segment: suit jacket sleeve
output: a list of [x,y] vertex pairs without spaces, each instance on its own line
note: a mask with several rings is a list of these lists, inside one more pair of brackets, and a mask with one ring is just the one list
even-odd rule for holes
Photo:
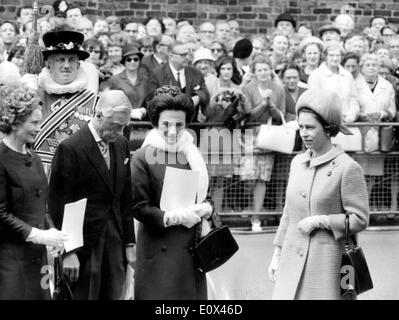
[[137,153],[133,156],[132,165],[132,188],[133,210],[134,217],[139,221],[157,228],[165,228],[164,223],[164,216],[165,212],[151,203],[151,182],[149,172],[150,168],[144,158],[145,153]]
[[1,163],[0,166],[0,234],[2,230],[10,231],[14,234],[18,235],[24,242],[29,235],[32,229],[32,227],[8,211],[7,198],[8,198],[7,194],[7,190],[9,187],[7,181],[7,175],[6,170]]
[[198,95],[198,96],[200,100],[199,105],[200,103],[200,107],[203,113],[205,113],[206,108],[209,103],[210,99],[210,95],[205,83],[204,76],[203,78],[202,74],[199,74],[200,80],[200,87],[199,89],[194,91],[193,94],[194,95]]
[[[135,243],[135,236],[133,214],[132,201],[131,196],[132,192],[131,185],[131,177],[130,160],[126,165],[126,175],[125,179],[124,186],[121,197],[121,212],[122,212],[124,239],[126,244]],[[130,155],[129,147],[128,143],[124,138],[125,146],[125,158],[130,159]]]
[[51,173],[49,187],[49,201],[48,203],[49,213],[57,229],[61,230],[63,217],[64,205],[73,201],[74,197],[73,196],[76,182],[76,168],[79,168],[75,162],[79,157],[66,145],[62,143],[58,146],[52,162]]

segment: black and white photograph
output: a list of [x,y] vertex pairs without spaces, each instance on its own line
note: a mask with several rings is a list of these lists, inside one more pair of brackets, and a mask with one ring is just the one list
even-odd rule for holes
[[399,1],[331,0],[0,0],[0,300],[55,300],[130,301],[139,307],[146,300],[144,319],[211,318],[218,315],[231,319],[251,319],[266,306],[251,303],[281,300],[399,300]]

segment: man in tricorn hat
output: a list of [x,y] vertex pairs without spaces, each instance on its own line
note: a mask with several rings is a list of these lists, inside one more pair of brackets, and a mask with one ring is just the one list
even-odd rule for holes
[[97,100],[97,95],[86,89],[88,78],[86,74],[80,65],[80,61],[89,57],[89,53],[83,50],[81,46],[84,39],[84,35],[80,33],[72,31],[56,31],[44,34],[43,39],[45,46],[43,53],[44,58],[47,62],[47,67],[45,67],[39,76],[39,93],[43,102],[43,121],[40,133],[37,135],[34,148],[40,156],[47,172],[51,164],[52,158],[59,143],[77,131],[89,121],[94,115],[94,111]]

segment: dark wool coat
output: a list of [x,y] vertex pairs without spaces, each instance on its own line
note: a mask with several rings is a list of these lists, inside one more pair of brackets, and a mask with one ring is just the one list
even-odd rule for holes
[[[193,260],[189,250],[195,239],[196,226],[189,229],[181,225],[164,228],[164,212],[160,208],[160,202],[166,165],[182,169],[190,169],[188,163],[178,162],[173,155],[150,146],[145,146],[135,152],[132,162],[132,185],[134,216],[139,222],[137,244],[137,261],[135,275],[135,298],[139,300],[194,300],[207,298],[207,290],[205,274],[201,273],[194,267]],[[152,161],[155,159],[165,159],[165,161]],[[182,159],[180,153],[177,160]]]
[[0,142],[0,300],[7,299],[29,300],[50,299],[49,290],[40,286],[43,275],[41,271],[42,266],[47,264],[46,247],[25,241],[33,227],[44,230],[45,226],[46,201],[48,193],[48,185],[40,158],[32,152],[32,158],[28,155],[21,154],[10,149]]

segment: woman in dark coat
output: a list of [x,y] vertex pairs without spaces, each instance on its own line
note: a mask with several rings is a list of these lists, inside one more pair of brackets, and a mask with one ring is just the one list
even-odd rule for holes
[[[132,162],[132,184],[134,216],[139,221],[137,241],[137,260],[135,274],[135,298],[139,300],[184,300],[207,299],[207,288],[205,274],[200,272],[195,266],[189,250],[194,243],[198,223],[202,223],[203,231],[210,228],[206,219],[211,216],[213,209],[211,205],[205,201],[209,180],[205,164],[197,148],[193,142],[193,138],[185,129],[195,112],[194,105],[189,97],[181,93],[177,87],[165,86],[157,90],[155,96],[149,105],[149,117],[156,128],[150,131],[144,142],[143,147],[135,152]],[[167,166],[182,169],[199,171],[199,184],[196,205],[180,210],[164,211],[160,209],[160,203],[165,173]]]
[[47,264],[45,245],[55,246],[57,251],[62,248],[66,235],[56,229],[44,230],[45,220],[46,202],[48,191],[47,181],[40,158],[28,148],[27,144],[33,144],[35,136],[39,130],[42,115],[38,97],[34,91],[26,88],[12,89],[4,86],[0,91],[0,131],[5,134],[0,144],[0,300],[21,299],[35,300],[51,298],[46,281],[42,280],[45,274],[41,273],[42,266]]
[[[121,62],[125,67],[125,70],[120,73],[113,76],[101,87],[118,90],[122,90],[130,100],[133,108],[131,115],[131,120],[136,121],[145,120],[147,112],[144,106],[144,100],[146,96],[146,84],[149,72],[147,68],[140,63],[144,55],[134,46],[128,46],[123,49],[123,54]],[[130,127],[127,127],[124,133],[125,137],[129,140],[133,151],[141,147],[148,129],[144,127],[135,127],[130,133]]]

